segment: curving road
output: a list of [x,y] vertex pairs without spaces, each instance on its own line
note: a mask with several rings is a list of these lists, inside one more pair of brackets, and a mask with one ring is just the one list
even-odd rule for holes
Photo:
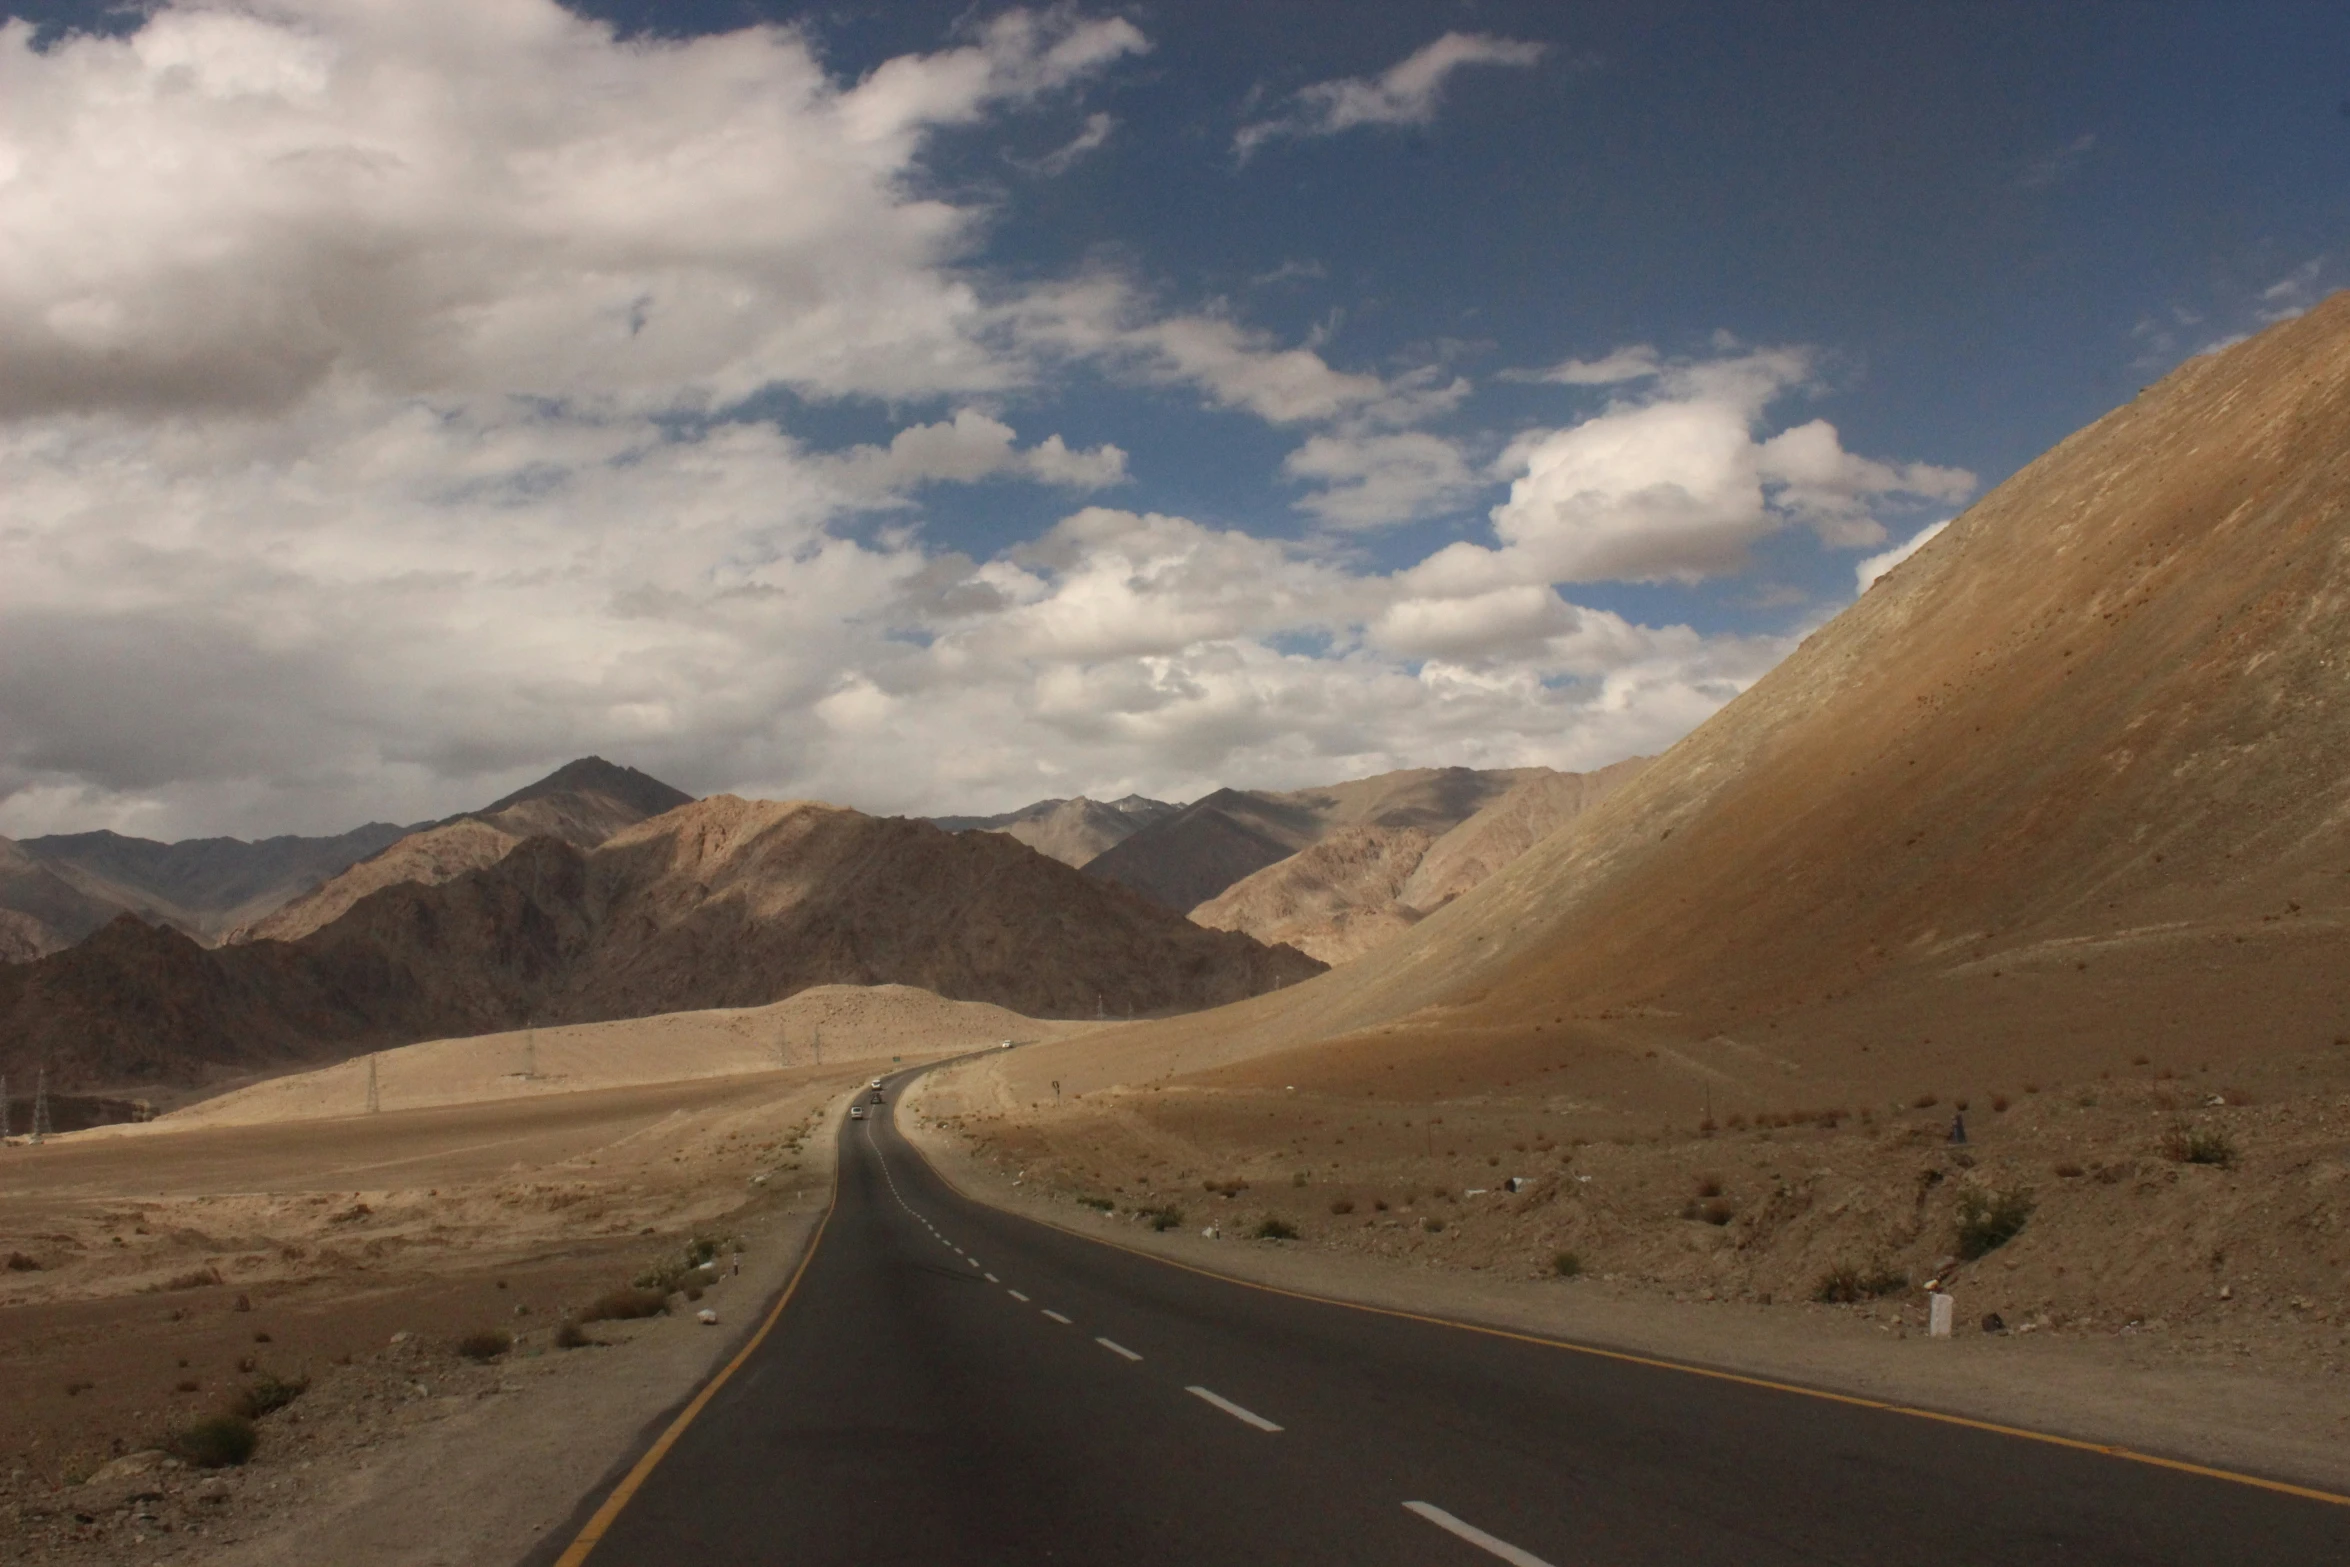
[[2265,1566],[2350,1562],[2350,1504],[1902,1414],[1280,1294],[1184,1270],[961,1199],[935,1176],[885,1119],[846,1124],[836,1208],[781,1317],[658,1458],[574,1526],[561,1561],[615,1567],[848,1564],[1436,1564],[1574,1567],[1781,1567],[1785,1563]]

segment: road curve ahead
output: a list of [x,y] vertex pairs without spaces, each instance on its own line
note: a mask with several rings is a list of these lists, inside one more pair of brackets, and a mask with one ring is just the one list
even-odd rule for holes
[[1937,1421],[1276,1294],[1177,1268],[960,1199],[883,1119],[846,1124],[836,1208],[781,1318],[592,1537],[573,1541],[561,1559],[601,1567],[944,1564],[1411,1564],[1415,1567],[1781,1567],[1786,1564],[2276,1567],[2350,1562],[2350,1505]]

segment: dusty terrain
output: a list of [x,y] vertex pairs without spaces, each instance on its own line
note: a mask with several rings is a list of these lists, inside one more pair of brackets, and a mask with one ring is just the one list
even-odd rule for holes
[[[556,1495],[513,1490],[489,1512],[532,1511],[498,1553],[514,1556],[623,1450],[640,1423],[685,1391],[713,1352],[684,1306],[720,1309],[725,1325],[770,1289],[818,1210],[829,1167],[828,1121],[848,1091],[887,1064],[1070,1029],[896,988],[809,992],[775,1008],[540,1031],[540,1036],[433,1042],[387,1053],[377,1065],[381,1113],[364,1114],[364,1079],[349,1068],[269,1082],[139,1127],[113,1127],[0,1150],[0,1361],[20,1395],[0,1488],[0,1533],[17,1561],[316,1560],[323,1518],[434,1542],[437,1560],[469,1528],[467,1464],[540,1462]],[[119,1457],[148,1451],[267,1376],[310,1379],[299,1399],[259,1420],[261,1448],[249,1466],[210,1473]],[[679,1259],[694,1236],[727,1242],[718,1276],[686,1275],[703,1300],[673,1303],[672,1320],[590,1323],[588,1336],[626,1349],[557,1349],[555,1330],[595,1300]],[[461,1336],[498,1328],[513,1333],[512,1353],[476,1364],[455,1352]],[[453,1498],[436,1534],[412,1517],[418,1493]],[[431,1470],[432,1487],[401,1500],[388,1477]],[[741,1284],[731,1270],[738,1244],[748,1245]],[[535,1052],[539,1078],[511,1077]],[[809,1060],[821,1027],[825,1065]]]

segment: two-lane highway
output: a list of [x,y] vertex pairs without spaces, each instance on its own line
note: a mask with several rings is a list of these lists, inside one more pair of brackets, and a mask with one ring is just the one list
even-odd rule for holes
[[1193,1272],[963,1200],[938,1179],[884,1118],[846,1124],[835,1209],[779,1321],[650,1466],[626,1481],[562,1558],[601,1567],[744,1564],[1281,1563],[1778,1567],[1794,1563],[2310,1565],[2350,1561],[2350,1505],[1916,1415],[1274,1292]]

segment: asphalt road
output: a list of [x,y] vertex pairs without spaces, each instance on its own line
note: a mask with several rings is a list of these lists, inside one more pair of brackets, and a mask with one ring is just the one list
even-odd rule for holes
[[2014,1437],[1279,1295],[1183,1270],[959,1199],[883,1120],[847,1124],[835,1213],[777,1327],[699,1413],[593,1544],[592,1567],[758,1564],[1400,1564],[1780,1567],[1784,1564],[2160,1564],[2267,1567],[2350,1562],[2350,1507]]

